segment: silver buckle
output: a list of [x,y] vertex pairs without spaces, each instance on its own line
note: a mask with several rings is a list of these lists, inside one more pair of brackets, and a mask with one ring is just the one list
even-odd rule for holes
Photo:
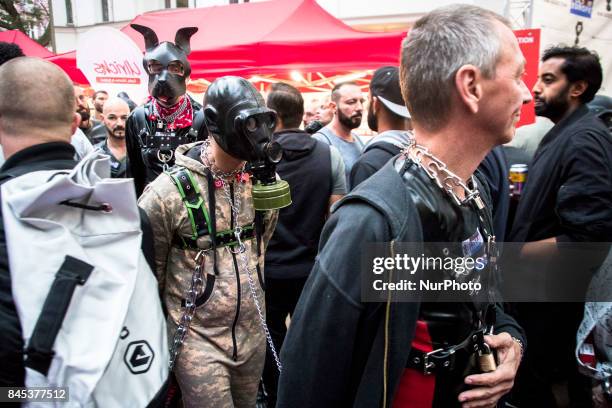
[[[442,352],[447,352],[449,356],[450,357],[455,351],[453,348],[449,349],[440,348],[432,351],[424,354],[423,361],[423,374],[426,375],[430,375],[433,373],[430,370],[435,368],[436,367],[434,362],[429,362],[429,357],[437,353]],[[447,368],[446,366],[451,363],[450,362],[450,361],[445,364],[445,368]]]
[[433,373],[432,372],[428,370],[435,368],[435,363],[431,362],[428,360],[430,356],[434,354],[444,350],[445,349],[441,348],[424,354],[423,361],[423,374],[426,375],[430,375]]

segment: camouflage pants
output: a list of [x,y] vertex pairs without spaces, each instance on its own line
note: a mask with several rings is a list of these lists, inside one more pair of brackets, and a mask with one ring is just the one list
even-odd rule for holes
[[[232,329],[238,298],[236,292],[236,278],[222,272],[216,281],[213,293],[206,303],[197,309],[177,360],[175,368],[176,377],[182,392],[185,408],[199,407],[212,408],[254,408],[259,384],[263,370],[266,351],[266,340],[249,288],[246,274],[240,274],[240,307],[239,316],[232,335]],[[176,323],[169,318],[168,330],[171,339],[176,329]],[[263,291],[259,296],[263,301]],[[235,349],[233,339],[235,335]]]
[[265,342],[261,351],[254,353],[245,360],[233,361],[223,352],[211,353],[203,352],[201,343],[204,339],[198,339],[197,343],[193,341],[186,341],[180,354],[175,369],[176,377],[182,393],[184,408],[200,407],[213,408],[251,408],[255,406],[256,397],[265,357]]

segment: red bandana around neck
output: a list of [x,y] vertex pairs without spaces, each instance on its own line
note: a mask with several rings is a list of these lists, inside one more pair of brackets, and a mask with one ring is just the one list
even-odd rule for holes
[[178,99],[176,104],[168,108],[161,106],[155,98],[151,97],[150,98],[155,106],[161,117],[159,118],[153,113],[149,118],[155,121],[160,120],[164,120],[176,112],[180,109],[184,99],[186,98],[186,107],[174,120],[168,123],[168,129],[173,130],[181,128],[186,128],[191,126],[193,122],[193,110],[189,96],[184,95]]

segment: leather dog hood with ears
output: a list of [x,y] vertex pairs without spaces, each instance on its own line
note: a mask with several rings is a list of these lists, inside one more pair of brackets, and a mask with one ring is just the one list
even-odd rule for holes
[[[146,51],[143,60],[143,65],[149,76],[149,81],[148,86],[149,92],[154,98],[165,97],[169,99],[174,99],[186,94],[186,80],[189,76],[191,72],[190,64],[187,58],[191,51],[190,44],[190,37],[198,31],[198,27],[184,27],[179,29],[175,36],[175,43],[165,41],[160,43],[156,34],[151,28],[136,24],[131,24],[132,28],[142,34],[144,38]],[[184,75],[168,72],[168,65],[176,60],[184,66]],[[160,73],[151,73],[148,68],[149,62],[155,61],[163,66]]]

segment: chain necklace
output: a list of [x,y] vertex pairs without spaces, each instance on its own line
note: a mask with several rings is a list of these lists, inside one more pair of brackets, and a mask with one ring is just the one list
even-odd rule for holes
[[210,154],[210,140],[206,139],[201,146],[200,158],[204,166],[208,168],[211,172],[214,178],[225,181],[233,179],[237,174],[244,172],[244,170],[246,163],[244,163],[237,169],[227,172],[222,170],[215,165],[214,159],[211,159]]
[[184,112],[187,107],[188,103],[188,97],[184,96],[182,101],[179,107],[176,111],[171,114],[167,116],[162,116],[158,108],[158,103],[154,98],[153,103],[153,109],[154,115],[169,124],[174,122],[176,119],[178,117]]
[[[480,212],[485,206],[479,192],[476,188],[472,189],[458,176],[448,169],[447,165],[435,156],[426,148],[416,143],[415,139],[411,139],[408,145],[402,153],[406,157],[410,158],[413,162],[417,163],[436,184],[443,190],[449,194],[455,203],[460,206],[473,201]],[[460,198],[455,191],[456,188],[461,188],[464,192],[464,199]],[[471,185],[477,186],[473,176],[471,176]],[[422,162],[424,158],[428,159],[429,163]]]
[[[425,147],[417,144],[415,139],[411,139],[407,147],[403,150],[402,155],[407,158],[418,164],[435,183],[450,196],[457,205],[461,206],[473,202],[476,208],[476,212],[486,237],[485,250],[490,266],[489,270],[490,278],[494,283],[497,277],[497,264],[498,250],[494,231],[488,227],[486,210],[484,202],[480,196],[474,176],[472,175],[470,181],[474,189],[469,188],[467,184],[463,182],[461,178],[448,169],[447,165],[442,161],[436,157]],[[494,289],[490,288],[487,293],[489,298],[489,302],[493,304],[494,294]],[[462,200],[455,192],[456,187],[463,189],[464,195]],[[430,163],[423,163],[424,158],[428,159]],[[481,316],[481,321],[485,320]]]

